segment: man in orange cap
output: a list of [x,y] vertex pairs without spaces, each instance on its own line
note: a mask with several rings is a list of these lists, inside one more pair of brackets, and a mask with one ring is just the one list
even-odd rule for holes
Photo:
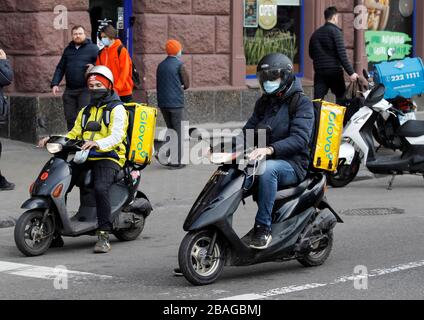
[[166,165],[171,169],[180,169],[186,167],[181,163],[182,155],[182,130],[181,126],[184,110],[184,90],[189,89],[189,76],[181,59],[182,53],[182,45],[178,40],[167,40],[166,47],[166,51],[168,56],[164,61],[160,63],[157,69],[157,92],[158,106],[162,113],[168,129],[172,129],[177,133],[178,139],[178,152],[171,152],[176,149],[171,147],[170,157],[165,160],[161,158],[165,156],[160,153],[156,155],[159,162]]

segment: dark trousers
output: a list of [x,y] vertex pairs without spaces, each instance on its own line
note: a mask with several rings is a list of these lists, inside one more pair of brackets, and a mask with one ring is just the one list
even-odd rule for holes
[[184,108],[162,108],[161,111],[167,126],[167,128],[175,131],[178,137],[178,153],[176,154],[171,152],[170,157],[170,164],[174,164],[177,165],[181,164],[182,154],[183,150],[182,149],[182,122],[184,114]]
[[89,92],[87,88],[73,90],[67,88],[64,93],[62,98],[63,102],[65,117],[67,124],[67,128],[69,132],[73,127],[78,114],[81,109],[89,104],[90,100],[90,96]]
[[346,88],[343,70],[335,71],[328,72],[316,71],[314,79],[314,99],[324,99],[330,89],[331,89],[332,93],[336,96],[336,103],[342,105],[344,104]]
[[120,100],[124,103],[128,103],[133,102],[133,96],[131,95],[127,96],[120,96]]
[[98,230],[103,231],[112,231],[113,227],[111,216],[112,213],[109,193],[111,186],[115,183],[117,174],[120,170],[119,165],[110,160],[103,160],[99,161],[89,161],[81,165],[73,164],[72,169],[72,178],[71,185],[69,192],[79,179],[82,173],[91,169],[93,176],[94,190],[96,203],[98,224]]

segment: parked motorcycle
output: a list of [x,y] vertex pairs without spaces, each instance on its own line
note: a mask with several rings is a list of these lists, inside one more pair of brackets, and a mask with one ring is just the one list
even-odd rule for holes
[[[26,256],[38,256],[44,254],[49,248],[55,236],[77,237],[83,235],[95,235],[97,224],[96,205],[91,170],[82,174],[77,181],[77,185],[80,189],[80,206],[78,212],[72,216],[67,208],[67,197],[72,177],[71,154],[75,154],[82,149],[83,141],[71,140],[59,136],[49,138],[46,148],[53,156],[44,167],[37,179],[30,187],[31,198],[23,204],[22,208],[28,210],[21,215],[16,224],[14,232],[14,237],[17,248]],[[141,178],[140,173],[145,167],[127,164],[119,173],[116,180],[110,191],[110,197],[112,209],[113,233],[120,241],[134,241],[141,233],[144,227],[145,221],[152,211],[152,207],[146,195],[138,190]]]
[[424,77],[423,79],[424,65],[421,58],[406,58],[402,60],[391,60],[395,55],[395,49],[391,48],[388,51],[388,61],[379,63],[374,66],[373,75],[373,81],[371,81],[369,73],[364,70],[364,76],[370,83],[372,89],[374,82],[377,84],[383,84],[386,88],[385,99],[391,104],[393,108],[402,112],[395,116],[389,113],[381,114],[377,117],[375,128],[373,132],[374,137],[381,147],[396,150],[404,150],[403,140],[396,135],[397,130],[405,123],[410,120],[417,120],[416,115],[417,106],[413,100],[414,96],[424,93]]
[[385,93],[385,85],[379,84],[364,94],[365,98],[364,105],[352,118],[344,130],[343,135],[343,141],[340,148],[338,169],[334,174],[328,174],[328,183],[334,187],[343,187],[349,184],[356,176],[362,162],[372,173],[379,174],[393,175],[388,188],[391,189],[396,175],[411,174],[415,174],[424,175],[424,121],[409,120],[398,128],[395,134],[401,140],[403,154],[395,156],[380,156],[376,154],[373,136],[373,129],[380,113],[385,117],[387,113],[395,117],[405,116],[402,111],[395,109],[388,101],[384,99]]
[[296,186],[278,191],[273,210],[272,241],[266,250],[257,250],[249,247],[253,229],[241,239],[235,232],[232,226],[232,218],[240,203],[250,196],[255,197],[255,178],[259,165],[257,161],[248,165],[243,169],[241,165],[233,163],[238,154],[217,153],[212,155],[212,162],[220,166],[207,183],[193,206],[184,223],[184,230],[188,232],[180,245],[178,258],[181,271],[187,280],[194,285],[206,285],[215,282],[221,275],[224,265],[244,266],[273,261],[281,262],[297,259],[303,266],[310,267],[322,265],[330,254],[333,242],[333,229],[338,222],[344,222],[331,207],[325,198],[326,178],[324,174],[311,172],[303,182]]

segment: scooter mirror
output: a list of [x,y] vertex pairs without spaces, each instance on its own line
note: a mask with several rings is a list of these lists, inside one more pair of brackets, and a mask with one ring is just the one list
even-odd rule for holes
[[375,105],[384,99],[385,93],[385,87],[383,84],[379,84],[373,88],[367,97],[364,103],[365,106],[370,107],[374,106]]

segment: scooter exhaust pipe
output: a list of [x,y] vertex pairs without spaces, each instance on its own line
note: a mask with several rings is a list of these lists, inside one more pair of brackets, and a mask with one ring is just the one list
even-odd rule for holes
[[317,241],[324,242],[322,245],[320,242],[320,247],[328,245],[325,240],[328,239],[327,233],[333,229],[337,223],[337,219],[329,209],[325,209],[320,211],[320,212],[316,218],[311,224],[307,226],[304,233],[301,236],[295,248],[296,253],[306,254],[313,250],[313,246]]

